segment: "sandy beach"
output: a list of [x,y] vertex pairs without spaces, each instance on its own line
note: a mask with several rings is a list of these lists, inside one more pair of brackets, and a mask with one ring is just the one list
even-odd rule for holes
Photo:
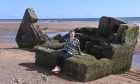
[[[58,76],[51,74],[47,69],[39,67],[34,64],[35,61],[34,56],[35,58],[35,53],[30,51],[31,50],[23,49],[19,49],[15,41],[13,42],[4,41],[0,41],[0,84],[140,84],[140,68],[136,67],[137,66],[132,66],[130,72],[125,73],[116,75],[110,75],[94,81],[88,82],[80,82],[77,80],[71,77],[62,74]],[[47,32],[55,32],[66,31],[79,27],[98,27],[98,22],[40,22],[39,24],[41,29],[42,28],[48,28]],[[17,32],[18,28],[19,28],[20,22],[0,22],[0,31],[13,31]],[[140,37],[138,37],[138,41],[134,53],[136,53],[140,52]],[[140,23],[135,23],[138,24],[140,27]],[[0,35],[2,35],[1,33]]]

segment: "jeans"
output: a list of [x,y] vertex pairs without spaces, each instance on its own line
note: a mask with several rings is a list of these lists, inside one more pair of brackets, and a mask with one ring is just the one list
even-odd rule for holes
[[62,68],[63,68],[64,64],[66,58],[73,56],[70,54],[65,50],[58,50],[57,53],[56,65]]

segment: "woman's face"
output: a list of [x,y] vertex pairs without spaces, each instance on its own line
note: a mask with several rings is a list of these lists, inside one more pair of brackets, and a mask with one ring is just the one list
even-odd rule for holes
[[74,38],[75,36],[75,32],[71,32],[70,34],[70,38]]

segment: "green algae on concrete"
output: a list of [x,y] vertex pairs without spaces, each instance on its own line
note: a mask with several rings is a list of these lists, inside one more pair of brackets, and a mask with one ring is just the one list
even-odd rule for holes
[[[65,64],[63,70],[63,72],[71,76],[76,78],[81,81],[90,81],[103,77],[107,75],[116,73],[120,73],[123,71],[127,71],[129,70],[131,66],[133,53],[137,38],[139,29],[139,26],[132,24],[120,24],[124,22],[121,22],[117,21],[119,19],[113,19],[112,16],[110,21],[114,21],[113,22],[113,24],[112,24],[108,23],[109,26],[110,24],[112,28],[114,23],[115,26],[117,24],[118,28],[117,32],[113,32],[111,29],[112,34],[115,34],[115,43],[111,41],[108,42],[110,42],[109,45],[110,46],[112,51],[111,50],[112,55],[111,58],[105,57],[101,57],[100,59],[96,59],[96,56],[92,55],[91,52],[92,54],[91,49],[89,54],[85,53],[85,55],[83,56],[79,55],[75,55],[65,60]],[[55,65],[56,59],[57,49],[43,48],[37,48],[36,55],[36,59],[35,63],[40,66],[48,68],[53,68]],[[91,40],[90,40],[86,38],[85,42],[86,46],[84,44],[83,49],[84,50],[90,51],[88,50],[88,46],[90,46],[95,45],[97,41]],[[108,37],[102,37],[102,34],[100,35],[99,31],[98,33],[99,33],[96,37],[100,36],[104,40],[108,40]],[[114,22],[115,21],[119,22],[118,23]],[[79,30],[77,29],[77,31],[81,31]],[[93,37],[89,38],[92,39],[92,38]],[[111,17],[106,17],[109,18]],[[101,24],[99,25],[101,26]],[[102,28],[103,26],[102,27],[99,28]],[[85,28],[84,30],[86,30]],[[89,29],[88,31],[90,31]],[[98,31],[97,29],[96,31]],[[115,27],[116,29],[116,26]],[[93,35],[94,37],[94,34]]]

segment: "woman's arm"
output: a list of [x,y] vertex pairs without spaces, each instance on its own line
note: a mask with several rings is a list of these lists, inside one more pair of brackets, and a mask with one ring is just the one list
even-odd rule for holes
[[80,46],[80,42],[77,38],[78,43],[77,48],[79,55],[84,55],[81,51]]

